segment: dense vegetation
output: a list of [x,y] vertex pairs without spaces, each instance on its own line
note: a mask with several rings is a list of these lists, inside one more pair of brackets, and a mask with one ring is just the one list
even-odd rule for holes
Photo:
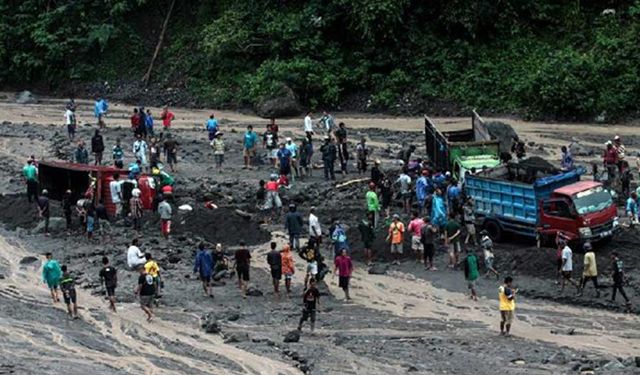
[[[150,80],[160,85],[185,88],[210,105],[250,105],[287,87],[294,91],[304,105],[336,107],[352,96],[368,99],[373,110],[422,105],[436,100],[504,112],[515,111],[536,116],[592,118],[605,112],[610,118],[637,113],[640,103],[640,0],[577,1],[530,0],[308,0],[176,0],[164,44]],[[140,80],[148,67],[170,0],[0,0],[0,82],[4,84],[44,83],[56,88],[71,81]]]

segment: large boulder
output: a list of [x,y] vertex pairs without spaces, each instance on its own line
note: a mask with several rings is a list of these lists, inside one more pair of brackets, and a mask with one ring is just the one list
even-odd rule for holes
[[302,111],[302,109],[294,92],[288,86],[283,86],[277,93],[269,96],[266,96],[259,100],[255,106],[255,110],[258,116],[265,118],[271,118],[295,116],[300,115]]
[[29,91],[24,90],[26,91],[19,92],[16,96],[16,103],[21,104],[33,104],[37,103],[37,98]]
[[500,152],[510,152],[513,141],[513,137],[517,135],[517,134],[511,125],[498,121],[490,121],[485,124],[490,135],[492,139],[498,140],[500,143]]

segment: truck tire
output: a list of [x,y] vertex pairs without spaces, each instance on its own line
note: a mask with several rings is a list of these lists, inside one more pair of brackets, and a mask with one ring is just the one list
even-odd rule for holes
[[503,237],[503,230],[499,223],[493,220],[489,220],[484,222],[483,229],[486,230],[489,234],[489,236],[493,241],[498,242],[502,241]]

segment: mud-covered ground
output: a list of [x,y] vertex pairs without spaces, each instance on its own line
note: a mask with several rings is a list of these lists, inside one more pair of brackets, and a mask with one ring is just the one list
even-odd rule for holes
[[[178,122],[172,132],[182,145],[176,178],[175,231],[169,242],[161,239],[156,216],[146,213],[140,248],[153,253],[162,268],[165,285],[156,321],[146,323],[132,293],[137,276],[125,270],[127,246],[136,233],[121,222],[104,225],[104,233],[90,242],[77,231],[69,235],[63,229],[58,203],[53,201],[52,236],[46,238],[37,229],[36,209],[27,203],[19,175],[25,159],[33,153],[39,160],[69,158],[75,146],[67,141],[62,121],[62,101],[48,100],[39,105],[19,106],[4,101],[0,107],[0,140],[0,219],[5,228],[0,231],[0,373],[131,373],[380,374],[403,373],[446,374],[481,374],[638,373],[640,369],[640,322],[637,313],[624,314],[621,304],[606,303],[609,293],[607,273],[609,251],[618,250],[625,261],[630,281],[626,291],[636,304],[640,296],[638,234],[631,229],[597,252],[603,294],[597,300],[589,287],[581,298],[570,287],[562,294],[555,283],[554,250],[538,250],[532,243],[515,240],[496,246],[497,266],[502,273],[513,275],[520,292],[513,338],[499,336],[495,278],[483,278],[479,283],[480,302],[470,302],[462,272],[446,270],[446,254],[438,252],[436,272],[427,272],[411,258],[379,275],[369,275],[365,266],[358,261],[352,283],[353,301],[346,303],[331,274],[320,287],[322,294],[316,333],[310,334],[306,328],[298,342],[283,343],[284,335],[295,328],[301,312],[301,294],[306,264],[297,256],[292,298],[273,296],[265,257],[270,239],[284,244],[282,221],[264,225],[256,210],[255,193],[259,180],[268,178],[272,168],[260,157],[256,171],[241,170],[241,132],[248,123],[261,130],[267,122],[249,116],[223,112],[219,114],[229,149],[223,174],[213,170],[213,157],[201,125],[208,112],[177,109]],[[242,299],[234,279],[214,288],[215,299],[206,298],[192,272],[194,251],[199,242],[220,243],[231,253],[242,239],[251,246],[253,257],[251,285],[263,294]],[[364,213],[365,182],[339,187],[322,179],[320,169],[311,178],[295,181],[292,188],[281,195],[285,204],[295,202],[305,214],[310,206],[316,206],[325,231],[335,216],[352,228]],[[342,117],[351,129],[351,140],[366,136],[387,172],[398,169],[391,156],[405,143],[422,144],[421,120],[349,116]],[[79,277],[81,321],[68,321],[62,306],[53,306],[39,278],[42,254],[50,250]],[[513,126],[539,150],[555,150],[570,128],[515,122]],[[119,270],[118,314],[109,313],[97,279],[102,255],[108,255]],[[128,106],[115,105],[104,136],[107,149],[120,137],[128,151],[131,141],[127,118]],[[593,126],[585,143],[603,143],[612,130]],[[301,119],[281,121],[281,132],[283,136],[299,134]],[[377,264],[386,267],[387,249],[378,233]],[[357,231],[348,231],[356,259],[361,251]],[[94,129],[91,125],[79,127],[78,139],[89,141]],[[82,103],[79,113],[82,123],[91,121],[88,103]],[[443,126],[464,126],[466,119],[440,119]],[[219,208],[213,211],[203,208],[205,197],[212,197]],[[575,254],[576,276],[581,272],[582,255]],[[185,203],[195,208],[192,212],[178,212],[177,207]],[[361,176],[351,174],[338,177],[338,184]],[[575,127],[576,138],[587,132],[583,127]],[[615,132],[632,132],[632,128],[618,127]],[[554,152],[544,156],[554,161]]]

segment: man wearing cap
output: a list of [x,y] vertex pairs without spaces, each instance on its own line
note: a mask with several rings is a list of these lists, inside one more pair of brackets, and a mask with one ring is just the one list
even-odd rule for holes
[[393,217],[392,222],[389,227],[387,239],[391,245],[390,250],[394,259],[392,264],[400,265],[399,258],[403,251],[404,234],[405,230],[404,224],[399,220],[400,218],[398,214],[394,214]]
[[583,273],[580,291],[579,295],[583,295],[582,294],[587,283],[590,279],[592,281],[594,288],[596,292],[596,298],[599,298],[600,296],[598,288],[597,274],[597,270],[596,257],[592,246],[590,242],[586,242],[583,246],[585,252],[583,264]]
[[49,203],[48,192],[45,188],[41,194],[41,195],[37,200],[37,206],[39,217],[44,220],[44,230],[45,236],[49,236],[49,228],[50,210]]
[[302,216],[297,210],[295,204],[289,204],[289,211],[285,218],[285,229],[289,235],[289,243],[292,248],[299,250],[300,248],[299,239],[302,232],[303,225],[303,221]]
[[337,150],[335,145],[334,145],[330,136],[325,136],[325,142],[320,149],[324,166],[324,172],[325,180],[335,180],[335,174],[334,167],[335,161],[337,157]]
[[23,168],[23,176],[24,176],[27,188],[27,194],[28,202],[30,203],[37,200],[38,180],[38,171],[35,165],[33,160],[29,159],[26,164]]
[[285,148],[288,149],[291,154],[290,161],[291,159],[291,167],[294,171],[294,175],[296,178],[299,177],[298,166],[298,157],[299,151],[298,147],[292,140],[292,138],[288,137],[286,139],[286,143]]

